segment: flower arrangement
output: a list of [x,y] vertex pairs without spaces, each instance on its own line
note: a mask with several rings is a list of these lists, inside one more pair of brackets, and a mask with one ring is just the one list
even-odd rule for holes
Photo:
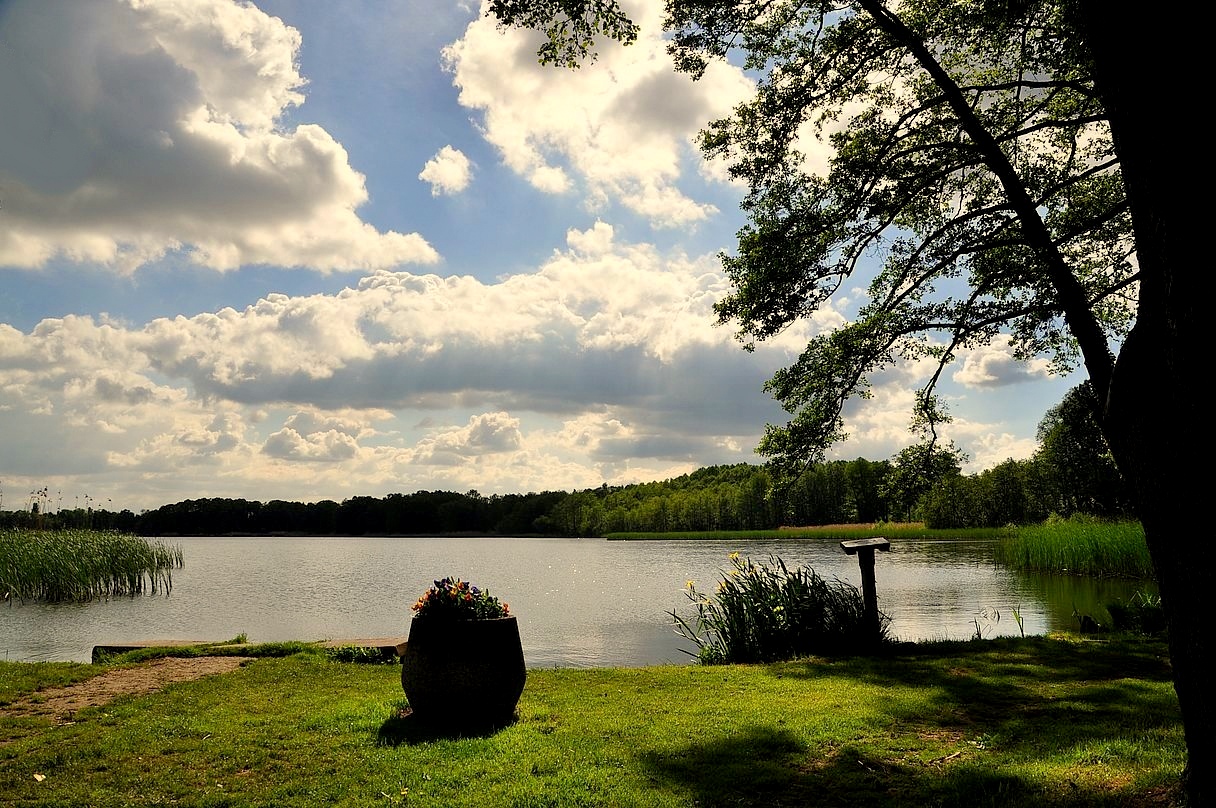
[[487,620],[510,616],[509,604],[502,602],[488,591],[460,579],[449,576],[435,582],[412,606],[415,617],[454,620]]

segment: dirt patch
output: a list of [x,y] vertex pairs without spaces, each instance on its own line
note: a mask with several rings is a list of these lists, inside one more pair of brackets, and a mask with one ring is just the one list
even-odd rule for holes
[[143,694],[157,691],[170,684],[233,671],[253,659],[249,657],[205,656],[188,658],[171,657],[158,659],[131,667],[114,669],[73,685],[39,691],[0,708],[0,714],[23,716],[49,716],[59,722],[71,720],[75,713],[83,708],[104,705],[118,696]]

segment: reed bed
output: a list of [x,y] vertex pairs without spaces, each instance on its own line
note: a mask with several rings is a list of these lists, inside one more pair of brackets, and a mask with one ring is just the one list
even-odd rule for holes
[[115,531],[81,530],[42,531],[21,529],[2,529],[0,533],[0,598],[27,601],[62,602],[86,601],[111,596],[130,596],[172,590],[172,569],[183,567],[184,560],[182,548]]
[[878,627],[867,627],[862,594],[853,586],[838,579],[826,580],[809,567],[789,568],[782,559],[770,555],[768,563],[757,563],[734,552],[729,557],[732,568],[722,575],[713,597],[697,590],[691,580],[684,591],[697,610],[694,618],[683,617],[674,610],[669,612],[677,632],[698,646],[697,659],[703,664],[750,663],[793,659],[809,655],[871,651],[888,640],[889,617],[879,612]]
[[721,541],[811,539],[849,540],[879,536],[891,539],[941,540],[961,538],[972,539],[1002,539],[1013,535],[1017,529],[1012,527],[955,529],[927,528],[920,522],[909,523],[881,522],[779,528],[762,530],[658,532],[615,532],[604,534],[608,540],[714,540]]
[[1039,526],[1020,528],[1013,537],[1002,541],[997,547],[997,560],[1008,567],[1045,572],[1055,572],[1098,577],[1102,576],[1153,579],[1154,571],[1145,540],[1143,526],[1137,521],[1110,522],[1075,517],[1068,520],[1053,520]]

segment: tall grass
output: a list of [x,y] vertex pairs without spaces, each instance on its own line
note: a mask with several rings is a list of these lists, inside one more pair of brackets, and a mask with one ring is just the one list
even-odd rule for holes
[[615,532],[604,534],[608,540],[646,540],[650,539],[725,540],[822,539],[849,540],[880,536],[890,539],[924,540],[965,538],[970,539],[1002,539],[1014,534],[1017,530],[1011,527],[954,529],[926,528],[922,522],[906,523],[881,522],[780,528],[762,530],[655,532]]
[[171,570],[184,566],[184,558],[180,547],[170,547],[158,541],[153,543],[141,537],[112,531],[80,530],[43,531],[20,529],[0,529],[0,599],[37,600],[48,602],[85,601],[101,597],[170,591],[172,584]]
[[878,637],[866,623],[863,597],[855,587],[838,579],[826,580],[809,567],[788,568],[782,559],[770,556],[769,564],[756,564],[734,552],[729,556],[733,568],[721,578],[714,598],[698,591],[691,580],[684,592],[696,607],[696,617],[686,619],[673,609],[670,613],[678,633],[698,646],[697,658],[704,664],[772,662],[819,654],[849,653],[872,649],[886,639],[890,618],[879,613]]
[[1053,519],[1040,526],[1019,528],[1014,536],[999,543],[996,550],[997,561],[1012,568],[1046,572],[1057,572],[1098,577],[1104,576],[1153,579],[1154,571],[1145,540],[1143,527],[1138,521],[1108,522],[1089,517],[1075,516],[1067,520]]

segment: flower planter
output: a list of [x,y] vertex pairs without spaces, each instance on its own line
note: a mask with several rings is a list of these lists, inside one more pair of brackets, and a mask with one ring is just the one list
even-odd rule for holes
[[516,617],[474,620],[413,617],[403,659],[402,686],[413,713],[422,719],[440,721],[468,728],[504,725],[513,720],[517,703],[525,684],[526,670]]

